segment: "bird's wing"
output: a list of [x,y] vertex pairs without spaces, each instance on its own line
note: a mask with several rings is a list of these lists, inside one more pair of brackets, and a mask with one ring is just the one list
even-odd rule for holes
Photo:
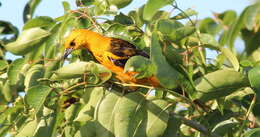
[[135,46],[127,41],[115,38],[113,38],[112,37],[111,42],[110,52],[115,55],[121,58],[122,59],[116,59],[112,57],[109,57],[109,58],[115,65],[119,66],[124,67],[125,64],[130,57],[139,55],[144,57],[149,58],[149,55],[143,51],[142,50],[138,50]]

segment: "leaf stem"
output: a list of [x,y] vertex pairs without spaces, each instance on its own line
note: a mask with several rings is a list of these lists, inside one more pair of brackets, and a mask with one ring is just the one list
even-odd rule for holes
[[238,134],[238,137],[241,137],[242,135],[243,129],[245,126],[248,118],[255,104],[256,100],[256,94],[254,94],[254,96],[248,109],[244,120],[241,126],[240,127]]

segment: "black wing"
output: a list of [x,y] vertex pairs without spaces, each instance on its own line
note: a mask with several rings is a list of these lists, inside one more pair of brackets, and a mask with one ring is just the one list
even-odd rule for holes
[[112,39],[111,40],[111,47],[110,52],[117,56],[122,57],[124,57],[124,59],[114,59],[110,58],[110,59],[115,65],[119,66],[124,67],[125,64],[130,57],[139,55],[144,57],[149,58],[149,55],[145,52],[141,50],[139,50],[132,44],[127,41],[119,39],[114,38]]

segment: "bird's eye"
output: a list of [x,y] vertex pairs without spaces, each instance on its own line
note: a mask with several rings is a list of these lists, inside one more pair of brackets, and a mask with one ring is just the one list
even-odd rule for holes
[[70,41],[70,46],[73,47],[75,46],[75,42],[73,40],[71,43]]

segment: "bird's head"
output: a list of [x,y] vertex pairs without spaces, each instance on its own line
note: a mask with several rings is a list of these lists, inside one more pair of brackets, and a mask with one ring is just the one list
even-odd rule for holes
[[87,45],[87,42],[85,38],[84,40],[84,30],[80,29],[76,29],[74,30],[70,33],[68,37],[66,37],[65,42],[65,49],[64,58],[65,58],[74,50],[76,50],[82,48],[86,45]]

